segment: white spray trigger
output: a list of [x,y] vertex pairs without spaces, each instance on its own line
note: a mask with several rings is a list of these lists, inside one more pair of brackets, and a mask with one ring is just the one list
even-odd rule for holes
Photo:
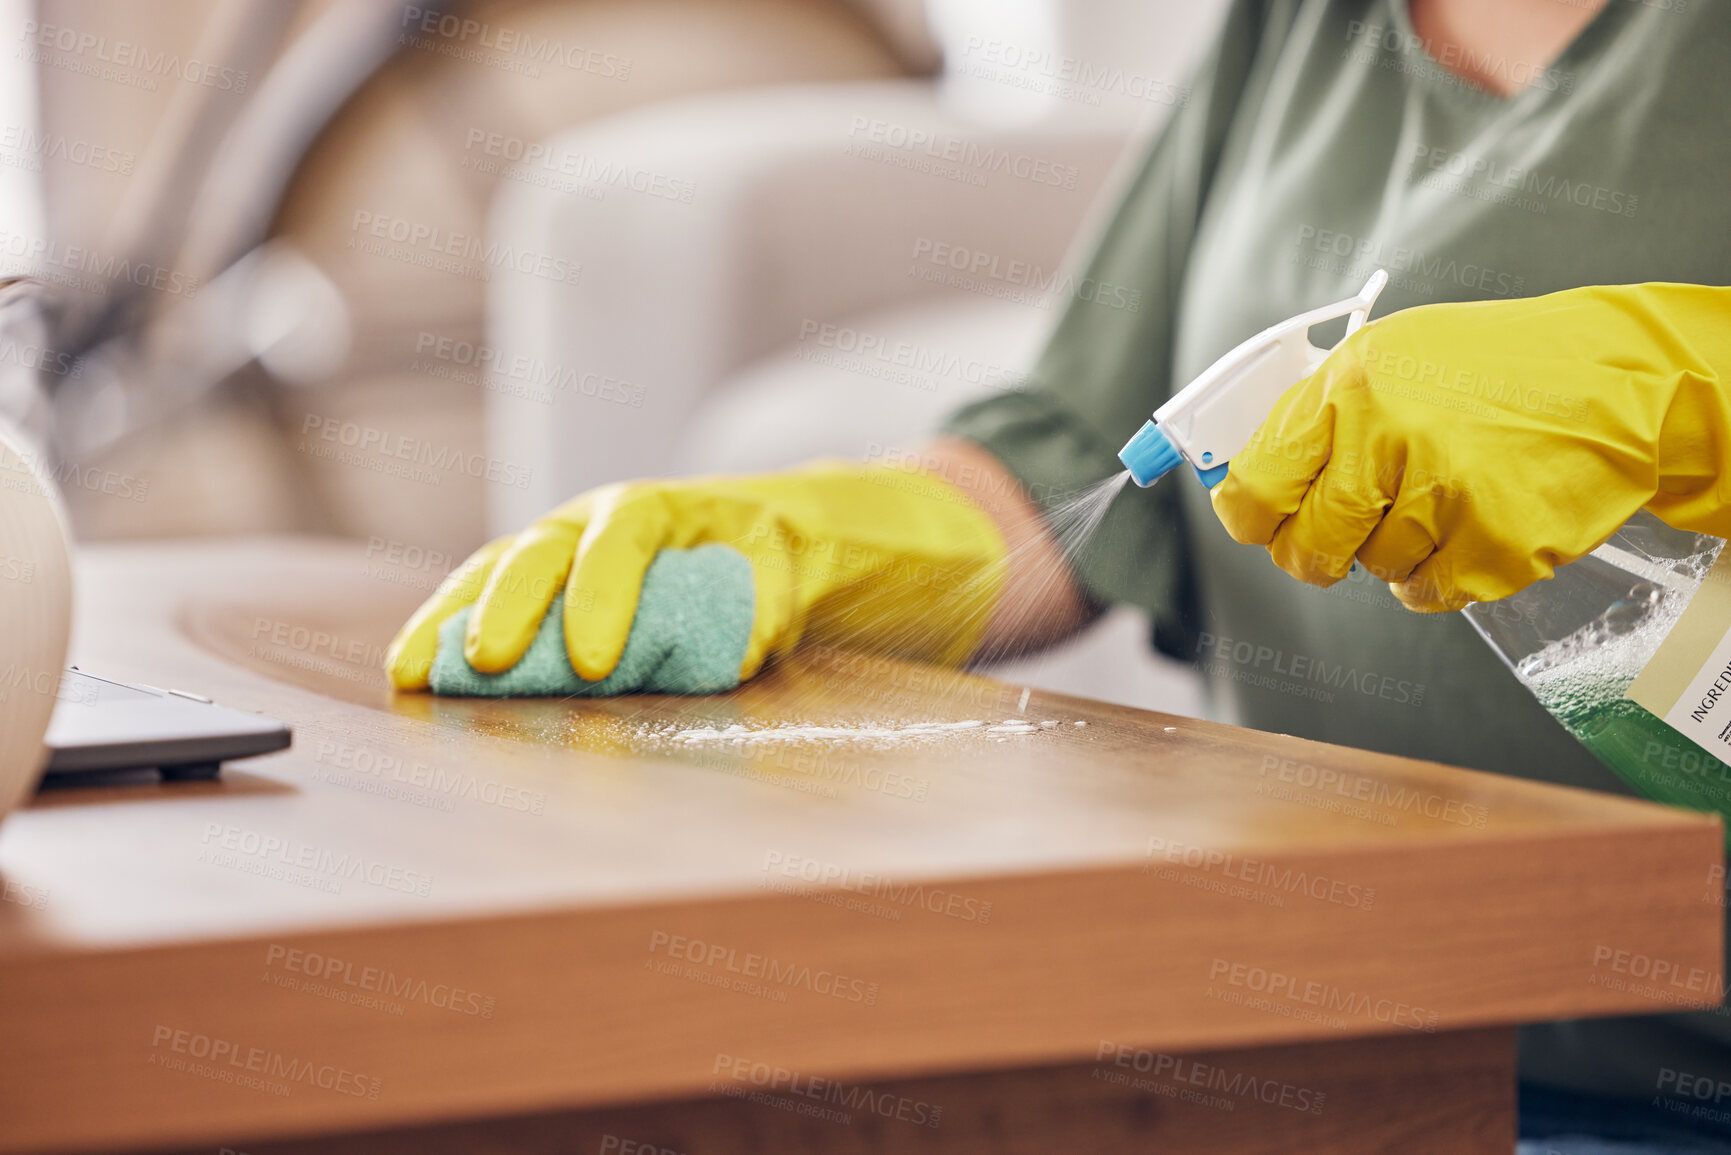
[[1309,343],[1308,328],[1324,321],[1337,319],[1344,311],[1348,319],[1343,341],[1351,336],[1367,322],[1369,313],[1381,291],[1387,285],[1388,275],[1384,269],[1376,269],[1355,297],[1301,315],[1284,324],[1295,326],[1298,332],[1303,333],[1308,350],[1307,358],[1308,366],[1306,375],[1313,373],[1332,352],[1334,347],[1323,349]]
[[1224,476],[1226,463],[1243,449],[1285,390],[1314,373],[1333,350],[1318,348],[1310,342],[1309,331],[1315,325],[1347,316],[1347,337],[1363,326],[1389,276],[1378,268],[1355,296],[1300,314],[1268,328],[1229,351],[1157,410],[1151,423],[1138,433],[1120,454],[1140,484],[1148,484],[1174,460],[1150,450],[1157,437],[1199,471],[1210,486]]
[[1387,285],[1388,277],[1386,270],[1376,269],[1356,298],[1360,306],[1350,313],[1345,336],[1350,337],[1367,322],[1369,312],[1381,291]]

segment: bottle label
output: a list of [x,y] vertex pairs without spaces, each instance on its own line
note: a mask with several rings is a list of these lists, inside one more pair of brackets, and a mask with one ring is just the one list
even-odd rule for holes
[[1731,548],[1719,555],[1701,586],[1659,647],[1625,695],[1721,761],[1731,762]]

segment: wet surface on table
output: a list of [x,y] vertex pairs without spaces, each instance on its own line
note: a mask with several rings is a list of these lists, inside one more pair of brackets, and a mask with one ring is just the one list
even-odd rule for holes
[[1257,811],[1278,825],[1302,815],[1334,830],[1373,836],[1377,826],[1478,832],[1525,821],[1525,807],[1508,797],[1509,780],[1458,781],[1446,797],[1432,797],[1424,764],[1321,746],[1313,761],[1269,753],[1277,738],[1190,719],[1170,718],[997,682],[993,679],[821,647],[804,649],[733,692],[711,696],[634,695],[607,699],[467,699],[391,691],[381,667],[392,632],[417,605],[422,593],[327,570],[273,600],[221,600],[182,610],[177,620],[184,635],[209,652],[276,680],[389,715],[428,723],[453,741],[498,743],[518,750],[669,762],[770,783],[824,798],[868,792],[924,800],[928,791],[997,779],[1022,789],[1058,790],[1086,779],[1131,803],[1172,794],[1243,825]]
[[[547,698],[503,699],[454,698],[391,691],[380,668],[391,631],[414,607],[414,598],[344,583],[327,591],[308,591],[291,603],[221,603],[182,612],[179,626],[190,640],[218,656],[271,678],[345,702],[462,731],[465,736],[624,757],[651,757],[796,783],[805,779],[818,793],[830,793],[836,779],[884,779],[872,768],[892,765],[905,769],[968,752],[1010,754],[1010,748],[1086,741],[1102,720],[1092,706],[975,676],[844,651],[810,647],[733,692],[710,696],[634,695],[607,699]],[[904,775],[884,789],[922,795],[925,781]],[[357,592],[365,597],[367,613],[357,613]]]

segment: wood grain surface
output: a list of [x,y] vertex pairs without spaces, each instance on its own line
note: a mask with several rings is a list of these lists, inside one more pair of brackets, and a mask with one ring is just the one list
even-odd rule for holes
[[[275,541],[93,549],[83,554],[74,658],[93,673],[203,693],[292,723],[294,749],[232,766],[215,784],[120,784],[45,793],[0,829],[0,976],[0,1151],[216,1143],[706,1096],[720,1064],[755,1063],[856,1083],[1093,1062],[1103,1043],[1181,1054],[1378,1037],[1437,1043],[1451,1032],[1557,1017],[1648,1011],[1711,1001],[1688,977],[1722,972],[1720,906],[1703,900],[1722,855],[1718,820],[1657,806],[1091,702],[845,653],[806,653],[729,696],[499,703],[389,694],[377,667],[391,632],[440,575],[348,542]],[[1676,984],[1629,982],[1634,956],[1663,962]]]

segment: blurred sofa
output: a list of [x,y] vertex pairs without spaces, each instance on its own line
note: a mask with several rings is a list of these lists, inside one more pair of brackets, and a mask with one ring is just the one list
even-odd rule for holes
[[[773,468],[820,455],[869,460],[915,449],[949,409],[1018,385],[1063,303],[1068,269],[1086,248],[1091,221],[1110,204],[1123,159],[1185,99],[1184,81],[1222,8],[1218,3],[1061,0],[1015,4],[934,0],[928,14],[945,59],[937,76],[767,88],[651,105],[570,129],[543,141],[535,163],[552,173],[595,157],[644,175],[660,191],[590,201],[553,181],[519,180],[499,188],[488,235],[503,246],[581,267],[576,279],[508,270],[490,282],[483,372],[489,457],[514,465],[513,484],[488,487],[490,531],[508,532],[568,495],[617,478]],[[1081,641],[998,671],[1033,684],[1190,713],[1199,705],[1189,672],[1149,655],[1140,619],[1112,614]]]
[[[487,142],[527,142],[647,104],[757,86],[899,77],[930,71],[937,59],[917,0],[469,0],[456,10],[489,30],[485,37],[443,37],[420,30],[414,3],[401,3],[404,40],[397,54],[344,109],[305,159],[274,228],[324,270],[347,300],[352,330],[348,360],[330,379],[308,388],[286,385],[258,372],[244,373],[194,415],[124,443],[99,465],[149,484],[147,502],[120,502],[81,492],[68,493],[77,529],[87,539],[298,529],[379,538],[460,557],[484,534],[485,479],[454,468],[408,477],[308,452],[306,430],[359,426],[397,442],[431,446],[446,460],[484,453],[481,391],[422,354],[427,340],[481,342],[486,271],[425,265],[363,248],[364,222],[405,222],[447,243],[473,244],[484,238],[486,211],[504,171],[485,150]],[[64,66],[40,69],[45,126],[53,133],[118,149],[141,165],[179,86],[171,77],[118,83]],[[39,21],[177,59],[190,58],[223,0],[36,0]],[[97,239],[135,173],[106,172],[49,158],[43,167],[54,230],[69,241]],[[563,61],[525,60],[478,42],[552,43],[563,49]],[[301,0],[288,19],[302,27],[331,3],[393,3],[397,0]]]

